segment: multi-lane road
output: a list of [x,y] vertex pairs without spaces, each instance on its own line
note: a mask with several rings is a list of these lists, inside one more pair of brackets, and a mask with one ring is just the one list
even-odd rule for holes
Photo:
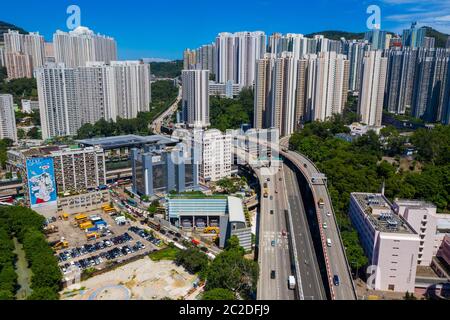
[[[265,174],[264,170],[256,170],[263,187],[266,182],[268,194],[267,198],[261,197],[259,220],[258,260],[260,267],[260,274],[257,293],[258,300],[292,300],[296,299],[295,291],[288,288],[288,277],[295,274],[290,254],[289,241],[287,231],[288,229],[285,211],[288,207],[282,184],[283,178],[283,172],[277,169],[269,174]],[[275,278],[271,277],[273,270]]]
[[301,282],[304,300],[325,300],[327,298],[320,271],[319,264],[317,260],[317,254],[315,250],[304,204],[302,198],[296,174],[292,169],[284,164],[285,189],[288,200],[291,216],[293,229],[290,236],[295,240],[295,248],[299,262],[299,277]]
[[[320,178],[321,173],[312,161],[299,153],[285,150],[280,153],[294,164],[309,183],[314,198],[317,215],[323,246],[332,299],[341,300],[352,300],[356,299],[356,295],[354,285],[341,238],[339,228],[328,191],[326,181]],[[335,274],[339,277],[339,285],[335,286],[332,281]],[[281,139],[281,145],[287,147],[288,141],[288,137]],[[325,205],[320,208],[317,204],[318,199],[323,199]],[[331,240],[331,246],[326,245],[327,239]],[[311,182],[314,177],[316,182]],[[326,222],[326,227],[323,226]]]

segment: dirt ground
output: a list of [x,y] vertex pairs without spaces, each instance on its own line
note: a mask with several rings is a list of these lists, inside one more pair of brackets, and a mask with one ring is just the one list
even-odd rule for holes
[[198,281],[197,276],[189,274],[181,267],[176,266],[172,261],[164,261],[154,262],[150,258],[146,257],[137,261],[128,264],[111,271],[88,279],[78,284],[75,284],[65,289],[61,294],[61,300],[159,300],[164,298],[177,299],[183,298],[187,300],[194,299],[200,293],[202,289],[193,290],[193,284]]

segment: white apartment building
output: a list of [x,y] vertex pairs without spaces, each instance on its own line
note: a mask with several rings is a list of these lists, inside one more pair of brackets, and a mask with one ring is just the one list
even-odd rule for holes
[[13,102],[13,96],[9,94],[0,94],[0,139],[8,138],[16,142],[18,141],[17,136],[17,132]]
[[215,46],[216,50],[216,58],[215,69],[216,81],[220,83],[225,83],[230,80],[238,84],[242,87],[249,87],[253,85],[255,77],[255,62],[263,57],[266,51],[266,36],[264,32],[260,31],[250,32],[245,31],[243,32],[230,33],[226,32],[220,33],[216,38]]
[[36,72],[43,135],[44,139],[59,136],[74,135],[81,126],[86,123],[94,123],[101,119],[116,121],[117,117],[130,119],[136,117],[138,113],[148,111],[151,100],[150,77],[150,65],[136,61],[122,61],[118,62],[112,61],[109,66],[103,62],[88,62],[84,67],[69,68],[61,64],[47,64],[44,68],[39,68]]
[[4,46],[0,46],[0,67],[4,67],[6,66],[5,55],[5,51]]
[[54,51],[56,63],[63,63],[68,67],[76,67],[85,66],[87,62],[100,61],[107,63],[117,60],[117,46],[115,41],[113,38],[94,33],[93,31],[85,27],[80,26],[74,30],[67,33],[59,30],[53,35],[53,39]]
[[342,114],[347,100],[349,71],[349,63],[345,56],[332,51],[320,53],[317,55],[309,55],[306,60],[308,64],[307,69],[306,91],[304,99],[306,104],[305,109],[306,119],[314,121],[324,121],[329,118],[334,114]]
[[10,30],[4,34],[5,46],[5,63],[9,79],[14,79],[26,77],[30,79],[33,75],[33,70],[43,66],[45,59],[45,44],[44,37],[38,33],[20,34],[18,31]]
[[223,178],[231,176],[232,158],[232,152],[231,148],[232,144],[232,137],[229,133],[224,134],[218,130],[213,129],[202,132],[202,162],[200,166],[200,177],[204,182],[213,181],[217,181]]
[[82,115],[77,105],[77,97],[75,87],[75,70],[70,68],[65,68],[63,64],[58,65],[49,65],[44,68],[37,69],[36,74],[40,111],[42,134],[44,140],[53,137],[75,135],[78,129],[82,124]]
[[420,237],[417,233],[406,220],[395,212],[394,208],[384,195],[380,194],[360,193],[352,193],[350,199],[349,215],[353,225],[356,229],[361,243],[372,267],[368,276],[367,284],[376,290],[403,292],[414,292],[415,284],[415,280],[420,242]]
[[108,91],[111,113],[108,117],[114,120],[118,117],[130,119],[131,118],[136,118],[139,112],[148,112],[150,107],[151,97],[150,70],[150,64],[142,63],[139,61],[111,61],[110,65],[105,67],[109,84]]
[[264,58],[257,61],[256,66],[255,100],[254,107],[254,119],[256,128],[279,128],[281,136],[293,133],[304,120],[318,120],[323,121],[335,114],[342,114],[347,99],[348,89],[349,65],[344,55],[338,54],[333,51],[316,54],[306,55],[304,59],[295,59],[295,52],[281,52],[279,59],[273,54],[267,54]]
[[190,127],[206,127],[210,125],[209,116],[209,70],[182,70],[182,77],[183,90],[182,99],[182,105],[183,121]]
[[387,68],[387,58],[382,57],[382,51],[378,50],[374,50],[367,52],[363,61],[361,86],[359,92],[358,113],[361,117],[361,122],[370,126],[381,126],[384,96]]

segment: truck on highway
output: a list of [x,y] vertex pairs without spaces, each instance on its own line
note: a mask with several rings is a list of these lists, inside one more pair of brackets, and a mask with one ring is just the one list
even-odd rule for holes
[[268,190],[266,189],[264,189],[263,197],[266,198],[268,198]]
[[324,207],[324,203],[325,204],[323,199],[321,197],[318,202],[319,207],[322,208]]
[[288,285],[290,290],[294,290],[296,286],[296,281],[294,276],[292,275],[291,274],[288,278]]

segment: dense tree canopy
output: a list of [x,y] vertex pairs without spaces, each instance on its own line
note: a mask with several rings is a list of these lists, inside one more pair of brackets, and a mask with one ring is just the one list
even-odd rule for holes
[[2,84],[0,81],[0,93],[8,93],[13,95],[14,101],[16,104],[20,104],[21,99],[31,99],[36,100],[38,95],[37,88],[36,79],[32,78],[20,78],[18,79],[14,79],[7,82],[5,80]]
[[181,75],[181,71],[183,68],[183,61],[181,60],[174,60],[176,61],[162,62],[151,62],[150,64],[151,72],[155,77],[160,78],[173,78],[177,77]]
[[227,289],[220,288],[216,288],[208,291],[205,291],[202,296],[202,300],[223,300],[221,301],[228,300],[234,300],[236,299],[235,294],[231,291]]
[[243,89],[237,98],[232,99],[219,97],[211,97],[210,102],[210,115],[211,127],[224,131],[228,129],[235,129],[239,128],[241,124],[251,124],[253,121],[253,110],[254,106],[253,99],[253,91],[250,89]]
[[208,291],[219,288],[226,289],[245,298],[250,297],[256,290],[257,281],[259,272],[258,264],[254,261],[244,258],[244,250],[238,245],[238,241],[234,235],[225,250],[218,255],[216,257],[211,263],[206,273],[207,280],[205,289]]
[[201,252],[198,248],[189,248],[186,250],[181,250],[177,253],[175,261],[178,265],[183,265],[185,269],[191,273],[197,273],[206,270],[208,263],[208,259],[205,253]]
[[49,300],[58,299],[58,294],[62,277],[57,261],[42,232],[43,223],[45,218],[30,209],[21,207],[0,207],[0,298],[9,298],[13,299],[16,281],[16,277],[13,265],[14,254],[13,253],[12,235],[14,235],[23,246],[27,260],[32,272],[31,285],[32,293],[29,299],[40,299]]

